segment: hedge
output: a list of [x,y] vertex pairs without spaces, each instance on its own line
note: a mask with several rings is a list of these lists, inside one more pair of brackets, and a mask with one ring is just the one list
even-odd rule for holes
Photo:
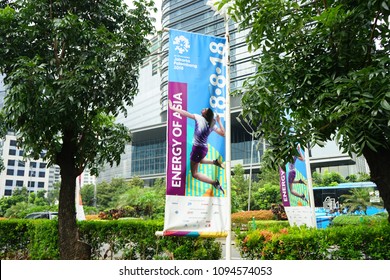
[[[163,221],[118,220],[116,221],[87,221],[79,222],[79,231],[81,240],[91,245],[92,249],[92,260],[105,259],[124,259],[128,260],[139,259],[184,259],[188,260],[217,259],[221,259],[222,249],[221,244],[213,239],[200,239],[181,237],[156,237],[154,232],[163,230]],[[20,220],[12,219],[0,221],[0,259],[25,259],[46,260],[59,259],[58,238],[58,221],[52,220]]]
[[262,228],[246,232],[237,233],[236,243],[242,257],[246,259],[285,260],[390,260],[390,224],[386,221],[382,221],[374,224],[361,223],[357,225],[348,225],[341,227],[331,227],[324,229],[314,229],[302,227],[289,227],[282,229],[275,228],[275,230]]

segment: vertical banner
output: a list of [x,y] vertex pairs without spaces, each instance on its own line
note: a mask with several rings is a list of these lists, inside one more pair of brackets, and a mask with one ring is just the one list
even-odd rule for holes
[[298,145],[297,149],[299,153],[299,156],[294,157],[294,161],[286,165],[285,171],[281,168],[279,168],[280,182],[280,187],[283,205],[285,209],[290,225],[294,225],[298,226],[305,225],[309,227],[316,227],[315,218],[315,214],[311,205],[313,198],[311,184],[308,179],[312,179],[307,176],[308,164],[305,159],[305,154],[302,148]]
[[86,220],[85,214],[82,202],[81,192],[82,178],[83,173],[79,175],[76,180],[76,202],[75,200],[76,206],[76,219],[80,221]]
[[[191,169],[191,153],[193,149],[194,138],[200,126],[198,118],[202,118],[203,110],[208,107],[214,112],[214,119],[212,127],[219,128],[219,122],[215,120],[219,115],[221,126],[225,127],[226,87],[226,67],[224,58],[226,39],[222,38],[174,30],[169,30],[169,71],[168,98],[173,108],[168,107],[167,135],[167,183],[164,230],[162,235],[215,237],[226,236],[227,211],[226,180],[223,164],[225,160],[225,139],[214,130],[208,135],[206,147],[201,149],[206,155],[197,169],[198,173],[214,182],[218,180],[219,186],[199,180],[194,178]],[[214,164],[215,159],[219,162],[221,166]],[[188,112],[190,116],[183,114],[183,110]]]

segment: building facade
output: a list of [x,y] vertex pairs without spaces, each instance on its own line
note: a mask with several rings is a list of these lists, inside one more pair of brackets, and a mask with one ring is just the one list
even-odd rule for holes
[[0,174],[0,197],[5,196],[11,196],[14,190],[19,188],[26,187],[29,192],[49,191],[53,186],[54,183],[59,181],[59,167],[49,167],[48,169],[46,162],[41,158],[45,155],[42,153],[40,158],[36,160],[25,158],[23,149],[20,149],[17,144],[17,135],[11,132],[10,131],[2,141],[1,139],[1,155],[4,162],[5,168]]

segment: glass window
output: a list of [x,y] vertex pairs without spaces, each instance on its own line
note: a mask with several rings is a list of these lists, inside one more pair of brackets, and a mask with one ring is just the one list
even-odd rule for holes
[[44,182],[38,182],[38,188],[44,188]]
[[16,181],[16,186],[21,187],[23,186],[23,181],[19,180]]
[[4,185],[8,186],[12,186],[13,184],[13,180],[6,180],[6,184]]
[[11,196],[12,194],[12,190],[5,190],[4,192],[4,196]]
[[30,167],[32,168],[36,168],[37,167],[37,163],[35,162],[30,162]]
[[24,170],[18,170],[17,172],[17,176],[24,176]]
[[153,62],[152,65],[152,76],[156,75],[158,72],[158,62]]
[[12,169],[7,169],[7,175],[14,175],[14,170]]
[[17,141],[15,140],[10,140],[10,146],[15,147],[16,147]]
[[16,155],[16,150],[14,149],[9,149],[9,155]]
[[44,178],[45,176],[45,172],[39,172],[39,177]]
[[24,151],[22,150],[19,151],[19,156],[23,156],[24,155]]
[[135,144],[137,145],[132,146],[133,155],[132,160],[132,173],[135,175],[142,175],[151,174],[164,173],[166,160],[165,159],[165,152],[166,140],[155,140],[147,141],[140,143]]
[[39,168],[46,168],[46,163],[40,163],[39,166]]
[[8,160],[8,166],[15,166],[15,160]]

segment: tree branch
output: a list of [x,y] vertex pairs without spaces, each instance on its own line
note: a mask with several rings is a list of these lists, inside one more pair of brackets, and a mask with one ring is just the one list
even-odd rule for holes
[[371,30],[370,38],[369,40],[370,44],[368,44],[368,46],[365,58],[365,65],[367,66],[371,61],[371,55],[370,55],[374,38],[374,32],[376,28],[380,11],[378,10],[376,15],[374,23]]

